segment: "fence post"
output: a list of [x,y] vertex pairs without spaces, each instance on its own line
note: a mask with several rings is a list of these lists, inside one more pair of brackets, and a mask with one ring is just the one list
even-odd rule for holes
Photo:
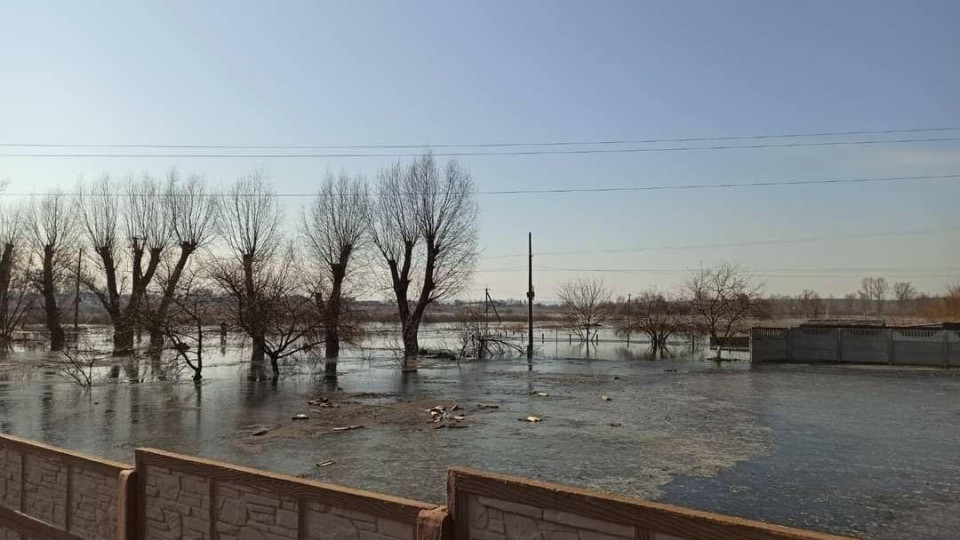
[[786,361],[790,363],[793,359],[793,342],[792,338],[793,328],[786,328]]
[[893,330],[887,328],[886,332],[888,337],[887,342],[887,350],[888,364],[893,366],[894,362],[894,357],[893,334]]
[[949,366],[949,354],[950,350],[949,333],[947,330],[940,330],[941,334],[943,338],[942,351],[942,366],[945,368]]
[[836,344],[837,350],[836,357],[835,359],[836,363],[841,363],[843,358],[843,329],[838,327],[836,330],[837,336]]

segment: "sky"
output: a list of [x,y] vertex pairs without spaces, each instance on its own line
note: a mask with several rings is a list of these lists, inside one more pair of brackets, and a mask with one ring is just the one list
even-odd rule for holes
[[[140,157],[42,157],[51,153],[185,153],[175,150],[53,148],[8,146],[12,144],[424,145],[708,137],[960,127],[960,1],[699,1],[269,2],[55,2],[6,0],[0,4],[0,144],[0,179],[9,179],[8,198],[103,175],[202,173],[213,184],[223,184],[261,167],[280,193],[313,192],[326,171],[371,176],[398,157],[230,158]],[[465,298],[479,297],[486,286],[495,298],[522,298],[526,288],[526,234],[533,232],[537,298],[555,300],[559,284],[579,277],[603,279],[616,296],[653,288],[675,292],[692,269],[724,262],[740,263],[771,294],[795,294],[807,288],[838,297],[855,290],[864,275],[911,281],[922,291],[937,293],[960,280],[960,178],[896,182],[592,193],[479,195],[481,259]],[[883,144],[579,154],[461,156],[479,191],[531,189],[665,186],[960,174],[960,140]],[[614,149],[960,137],[956,130],[883,135],[619,145]],[[316,150],[312,153],[406,153],[414,150]],[[286,201],[290,222],[306,199]]]

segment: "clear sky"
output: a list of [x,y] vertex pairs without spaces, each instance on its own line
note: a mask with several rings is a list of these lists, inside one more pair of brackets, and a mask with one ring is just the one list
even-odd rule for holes
[[[719,1],[249,2],[50,2],[5,0],[0,6],[0,143],[125,143],[318,145],[395,143],[430,144],[696,137],[960,126],[960,1]],[[495,298],[522,297],[526,284],[524,257],[502,257],[525,252],[528,229],[539,252],[687,247],[611,253],[536,256],[538,297],[553,299],[558,283],[585,273],[575,269],[646,271],[597,273],[620,295],[654,286],[671,291],[684,279],[684,269],[725,261],[742,262],[774,293],[795,293],[807,287],[838,296],[855,289],[862,275],[907,276],[923,291],[937,292],[960,279],[959,229],[902,236],[718,248],[689,246],[960,227],[960,180],[867,184],[616,193],[480,196],[482,259],[470,294],[489,286]],[[461,158],[481,190],[629,186],[960,174],[960,141],[878,145],[578,155],[472,156]],[[325,170],[372,174],[396,158],[226,159],[164,158],[57,158],[0,156],[0,178],[8,178],[12,194],[109,174],[201,172],[217,184],[259,167],[267,168],[279,192],[312,191]],[[960,137],[960,131],[887,136],[867,135],[828,140]],[[88,152],[92,150],[3,147],[0,153]]]

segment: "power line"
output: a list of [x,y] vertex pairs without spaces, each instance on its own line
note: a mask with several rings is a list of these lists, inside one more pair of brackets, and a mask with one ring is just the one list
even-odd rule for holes
[[794,138],[894,134],[953,131],[960,130],[960,127],[934,127],[926,128],[812,132],[727,136],[702,136],[674,138],[625,139],[531,142],[509,142],[421,144],[403,143],[341,145],[280,145],[276,144],[258,145],[226,144],[161,144],[153,143],[131,144],[99,143],[86,144],[76,143],[1,142],[0,147],[67,148],[107,148],[124,149],[145,148],[168,149],[397,149],[424,148],[492,148],[515,147],[610,145],[633,144],[648,144],[676,142],[754,140],[785,138]]
[[[882,177],[867,177],[840,179],[761,181],[747,182],[731,182],[716,184],[705,183],[672,185],[666,184],[643,186],[625,186],[581,188],[556,188],[474,191],[474,195],[523,195],[585,193],[604,193],[683,190],[721,189],[792,186],[903,182],[955,180],[960,179],[960,173],[949,174]],[[277,197],[292,198],[316,197],[318,193],[295,192],[273,194]],[[39,196],[43,193],[0,193],[0,195],[17,196]],[[174,197],[178,195],[158,193],[150,196],[167,197]],[[79,196],[74,192],[63,192],[63,196]],[[214,197],[221,196],[223,194],[209,193],[203,195]],[[122,197],[127,195],[123,193],[114,193],[113,196]]]
[[514,190],[508,190],[477,192],[478,195],[546,194],[580,193],[624,192],[641,191],[670,190],[724,189],[750,187],[794,186],[809,185],[847,184],[937,180],[960,179],[960,174],[946,174],[944,175],[932,175],[889,177],[873,177],[842,179],[768,181],[707,184],[664,185],[590,188],[557,188]]
[[[924,142],[937,142],[960,141],[960,137],[936,137],[932,138],[919,138],[876,140],[803,142],[775,144],[768,143],[740,145],[687,146],[652,148],[614,148],[562,150],[473,151],[434,152],[433,156],[446,157],[490,156],[570,155],[694,151],[709,151],[739,149],[758,149],[893,144]],[[422,153],[312,153],[262,154],[241,153],[225,154],[221,153],[183,154],[166,153],[156,154],[111,154],[93,153],[81,154],[8,152],[0,153],[0,157],[38,158],[178,158],[227,159],[245,158],[260,159],[356,158],[393,157],[419,157]]]
[[[695,250],[699,249],[783,245],[840,240],[899,237],[921,235],[960,230],[960,226],[953,227],[931,228],[901,231],[850,234],[844,235],[803,237],[799,238],[722,243],[643,247],[590,250],[580,250],[548,251],[536,253],[537,256],[615,253],[681,250]],[[509,254],[483,257],[489,259],[513,258],[527,255],[523,254]]]
[[[751,270],[755,272],[764,272],[768,275],[780,276],[783,274],[770,274],[776,272],[809,273],[804,275],[815,277],[821,276],[840,277],[857,277],[854,273],[884,273],[897,274],[897,277],[909,277],[899,275],[905,272],[913,273],[950,272],[952,276],[960,272],[960,268],[947,268],[929,269],[915,268],[911,269],[895,268],[839,268],[756,268]],[[586,272],[609,273],[633,273],[668,274],[688,273],[695,268],[648,269],[628,268],[575,268],[535,267],[534,270],[546,272]],[[513,272],[526,272],[527,268],[511,268],[481,269],[474,271],[482,273]],[[822,274],[825,272],[846,272],[849,274]],[[926,274],[922,275],[918,277],[928,277]]]

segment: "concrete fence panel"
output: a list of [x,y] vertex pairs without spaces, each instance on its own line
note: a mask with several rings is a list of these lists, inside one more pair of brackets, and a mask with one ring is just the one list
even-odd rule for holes
[[35,538],[93,540],[134,538],[134,518],[132,510],[135,496],[135,473],[130,466],[80,454],[6,435],[0,435],[0,540]]
[[838,359],[839,347],[836,330],[831,328],[807,327],[790,329],[790,352],[788,359],[792,361],[818,363],[834,362]]
[[960,367],[960,331],[950,330],[949,331],[945,331],[947,352],[947,365],[950,367]]
[[891,350],[892,342],[889,329],[877,328],[851,328],[842,330],[842,351],[840,361],[846,363],[871,364],[890,364],[892,352]]
[[836,540],[842,537],[811,532],[656,503],[504,475],[488,473],[460,468],[451,468],[448,474],[448,506],[454,519],[454,539],[459,540],[527,540],[534,538],[546,540]]
[[140,487],[139,527],[141,539],[207,539],[278,540],[283,539],[378,540],[441,540],[447,520],[445,509],[434,505],[281,475],[228,464],[149,449],[137,449],[136,456]]
[[948,366],[946,332],[938,329],[892,329],[891,333],[892,345],[892,363],[898,365]]
[[785,361],[787,358],[787,334],[789,330],[785,328],[762,328],[758,327],[752,329],[750,342],[751,350],[751,358],[753,362],[772,362]]

